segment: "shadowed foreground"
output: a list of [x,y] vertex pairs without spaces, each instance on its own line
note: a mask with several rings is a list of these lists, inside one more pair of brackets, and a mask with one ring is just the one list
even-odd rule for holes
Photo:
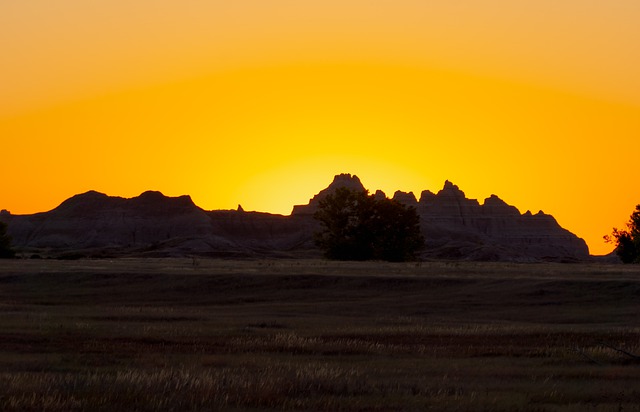
[[5,261],[0,265],[0,411],[222,410],[273,409],[284,410],[400,410],[619,411],[640,410],[640,359],[634,356],[640,353],[640,267],[597,265],[440,263],[403,264],[308,261],[237,261],[174,259],[120,260],[108,261]]

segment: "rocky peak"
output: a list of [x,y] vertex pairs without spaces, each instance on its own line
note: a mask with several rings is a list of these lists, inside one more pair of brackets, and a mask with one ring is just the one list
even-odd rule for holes
[[136,199],[153,202],[154,201],[162,201],[168,198],[165,195],[159,191],[154,191],[150,190],[142,193]]
[[465,193],[460,190],[458,186],[447,180],[446,179],[443,189],[438,192],[437,196],[440,198],[449,198],[462,199],[466,199]]
[[374,194],[374,198],[377,200],[382,200],[386,199],[386,195],[383,191],[378,189]]
[[417,205],[417,200],[413,192],[407,192],[399,191],[399,190],[394,193],[393,200],[406,205],[413,206]]
[[428,203],[432,201],[436,198],[436,194],[428,190],[422,190],[420,198],[419,203],[423,204],[424,203]]
[[86,212],[107,207],[116,200],[124,200],[120,198],[111,197],[103,193],[92,190],[81,194],[75,195],[61,203],[58,207],[56,207],[53,211],[57,213],[71,213],[75,211],[81,211]]
[[365,189],[360,180],[356,175],[352,175],[347,173],[342,173],[344,174],[335,175],[333,180],[331,184],[325,189],[331,192],[336,190],[337,188],[344,187],[354,190],[364,191]]
[[345,173],[346,174],[340,174],[335,176],[331,184],[325,189],[321,191],[310,200],[310,204],[312,203],[316,203],[323,199],[330,194],[334,192],[339,188],[347,188],[351,190],[358,191],[364,191],[366,190],[357,176]]
[[330,194],[335,192],[339,188],[344,187],[356,191],[364,191],[366,190],[357,176],[346,173],[335,175],[331,184],[326,188],[321,191],[312,198],[307,205],[295,205],[292,212],[293,215],[304,214],[313,214],[317,209],[319,202]]
[[97,200],[100,201],[109,198],[109,196],[103,193],[93,190],[91,190],[84,193],[78,194],[73,196],[62,203],[63,204],[71,204],[84,202]]
[[160,208],[164,207],[197,208],[197,207],[193,202],[190,196],[184,195],[177,197],[169,197],[158,191],[145,191],[137,197],[128,200],[132,203],[137,206],[152,207],[156,207]]
[[488,198],[486,198],[482,207],[483,213],[491,215],[501,215],[520,216],[520,212],[516,207],[509,205],[497,196],[493,194]]
[[423,193],[421,199],[425,201],[419,205],[426,211],[455,218],[456,224],[463,224],[465,216],[470,215],[475,215],[479,213],[479,203],[474,199],[467,199],[464,192],[460,190],[458,186],[446,180],[443,189],[439,191],[436,195],[429,197],[429,193]]

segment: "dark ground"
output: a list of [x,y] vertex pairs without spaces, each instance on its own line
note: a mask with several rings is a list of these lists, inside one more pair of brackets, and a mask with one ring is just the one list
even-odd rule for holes
[[432,262],[395,264],[287,260],[247,261],[172,259],[73,260],[0,260],[0,411],[224,410],[364,410],[618,411],[640,410],[640,352],[640,268],[636,265],[467,263]]

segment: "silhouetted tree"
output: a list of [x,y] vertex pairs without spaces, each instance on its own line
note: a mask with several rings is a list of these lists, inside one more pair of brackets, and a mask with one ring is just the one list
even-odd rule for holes
[[627,230],[620,230],[614,228],[611,236],[605,236],[605,241],[616,244],[615,252],[619,256],[623,263],[640,263],[640,205],[637,205],[634,212],[631,214],[629,222],[627,224]]
[[15,254],[11,247],[11,240],[10,236],[6,232],[7,226],[4,222],[0,222],[0,258],[14,258]]
[[408,207],[398,202],[387,198],[377,199],[366,191],[358,191],[342,187],[322,200],[314,216],[323,225],[323,230],[315,235],[316,244],[323,249],[327,258],[339,260],[366,260],[377,259],[391,261],[402,261],[414,259],[417,251],[421,249],[424,243],[424,239],[420,232],[419,218],[414,207]]

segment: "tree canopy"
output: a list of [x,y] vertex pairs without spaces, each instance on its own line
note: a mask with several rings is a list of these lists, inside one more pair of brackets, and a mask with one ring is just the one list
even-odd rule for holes
[[10,236],[6,233],[7,229],[7,225],[3,222],[0,222],[0,258],[11,258],[15,256],[15,252],[11,249],[11,240]]
[[623,263],[640,263],[640,203],[631,215],[627,227],[628,230],[621,230],[614,228],[611,236],[605,236],[605,240],[616,245],[615,253],[619,256]]
[[406,206],[396,201],[386,198],[377,198],[365,192],[342,187],[321,200],[314,217],[321,222],[323,229],[315,235],[316,244],[323,249],[327,258],[339,260],[371,260],[404,261],[414,259],[417,252],[424,246],[424,239],[420,231],[420,222],[415,208]]

